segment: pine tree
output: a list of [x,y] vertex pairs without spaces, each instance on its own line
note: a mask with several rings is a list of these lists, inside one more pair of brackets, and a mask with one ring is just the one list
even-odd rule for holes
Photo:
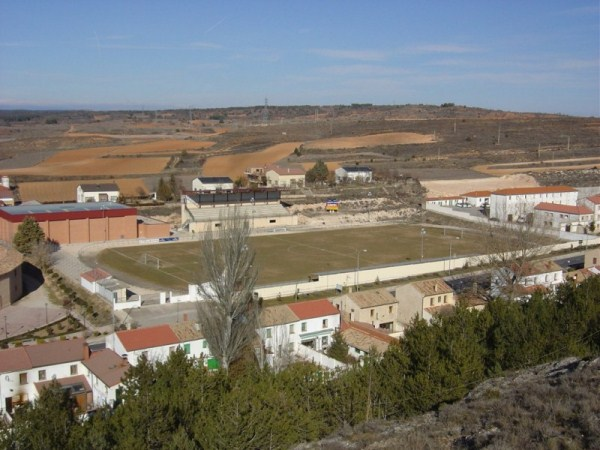
[[25,255],[30,255],[37,245],[45,240],[45,235],[40,226],[34,218],[27,216],[18,227],[13,239],[13,245],[17,250]]
[[318,160],[313,167],[306,172],[305,177],[306,182],[313,183],[324,183],[328,181],[329,175],[329,171],[327,166],[322,160]]

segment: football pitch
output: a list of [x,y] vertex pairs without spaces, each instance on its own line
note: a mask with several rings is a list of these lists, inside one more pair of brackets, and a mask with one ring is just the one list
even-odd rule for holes
[[[256,263],[258,270],[257,286],[284,282],[306,280],[309,274],[349,270],[410,261],[421,261],[421,250],[425,259],[449,257],[451,251],[453,256],[477,253],[477,240],[481,238],[472,232],[453,229],[402,225],[392,225],[312,232],[275,234],[251,237],[249,243],[256,252]],[[107,249],[98,254],[99,264],[110,272],[119,272],[119,276],[133,284],[140,282],[167,289],[187,291],[187,285],[207,281],[201,279],[201,243],[197,241],[174,243],[167,243]]]

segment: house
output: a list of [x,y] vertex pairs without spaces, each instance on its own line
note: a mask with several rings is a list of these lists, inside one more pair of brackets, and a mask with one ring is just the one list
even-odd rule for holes
[[80,283],[84,288],[93,293],[97,293],[99,289],[99,283],[100,281],[112,278],[112,275],[105,271],[99,268],[95,268],[80,274]]
[[117,202],[120,195],[119,186],[115,183],[98,183],[94,184],[78,184],[76,193],[77,203],[98,202]]
[[336,183],[347,182],[371,182],[373,178],[373,173],[371,168],[364,166],[344,166],[335,170],[335,177]]
[[127,359],[131,365],[136,366],[142,355],[151,361],[165,361],[171,352],[175,351],[180,342],[178,338],[169,325],[164,324],[162,325],[152,326],[116,332],[106,338],[106,346],[122,357]]
[[572,232],[583,233],[587,231],[594,217],[592,210],[585,206],[567,205],[543,202],[534,207],[533,218],[533,222],[536,226],[553,229],[566,232]]
[[328,300],[322,299],[274,306],[266,308],[261,312],[260,327],[257,331],[261,344],[259,350],[263,355],[266,362],[273,367],[281,367],[296,359],[311,360],[317,364],[331,368],[344,366],[342,364],[328,357],[323,353],[333,341],[333,333],[340,328],[340,313]]
[[192,191],[226,191],[234,189],[234,184],[230,177],[197,177],[192,182]]
[[459,202],[463,201],[463,197],[459,196],[438,196],[436,197],[427,197],[425,200],[425,210],[429,206],[435,205],[440,206],[448,206],[453,207]]
[[0,206],[14,206],[15,202],[13,191],[8,187],[7,187],[0,185]]
[[84,373],[82,362],[89,358],[90,353],[86,342],[82,339],[75,339],[71,340],[56,341],[35,345],[18,347],[0,350],[0,411],[11,413],[15,407],[37,399],[45,381],[57,380],[65,389],[71,387],[71,392],[78,395],[83,393],[86,394],[77,398],[84,410],[92,403],[88,394],[92,395],[91,390],[84,377],[80,378]]
[[583,205],[589,208],[592,212],[593,216],[592,221],[595,222],[595,228],[600,226],[600,194],[588,197],[583,200]]
[[395,339],[383,332],[367,324],[356,322],[352,322],[342,321],[341,328],[341,332],[344,342],[349,346],[349,355],[357,359],[363,358],[374,350],[380,355],[384,353]]
[[298,188],[302,188],[305,184],[305,170],[300,167],[286,167],[273,166],[265,168],[266,174],[265,172],[267,187]]
[[494,273],[492,273],[491,288],[491,294],[494,296],[501,296],[505,293],[507,285],[507,280],[514,280],[515,284],[514,293],[514,299],[519,300],[526,300],[530,298],[533,293],[537,291],[546,292],[554,292],[559,284],[563,283],[563,272],[561,267],[553,261],[548,260],[544,261],[534,261],[525,263],[521,266],[512,268],[504,267],[499,269]]
[[596,247],[596,248],[589,249],[585,251],[584,258],[584,267],[590,267],[598,265],[600,265],[600,247]]
[[595,265],[597,266],[588,267],[573,271],[567,274],[567,279],[577,285],[592,277],[599,276],[600,274],[600,265]]
[[479,208],[489,206],[491,196],[492,192],[487,190],[483,190],[479,191],[473,191],[465,193],[461,195],[463,202]]
[[430,321],[435,314],[445,314],[453,310],[455,303],[454,290],[441,278],[434,279],[415,281],[411,283],[396,287],[395,296],[398,302],[398,318],[403,330],[415,316]]
[[350,322],[360,322],[369,324],[376,328],[387,330],[389,332],[395,332],[399,331],[400,326],[397,321],[398,317],[398,301],[391,293],[384,289],[368,290],[349,293],[331,299],[332,304],[342,312],[343,312]]
[[212,358],[208,344],[197,325],[191,322],[185,321],[183,323],[158,325],[116,332],[106,338],[106,346],[114,350],[117,354],[127,358],[131,365],[136,366],[140,357],[143,355],[151,361],[166,361],[172,352],[180,348],[191,358],[202,358],[209,369],[218,367],[216,360]]
[[23,278],[22,273],[23,255],[15,250],[0,244],[0,310],[12,304],[18,300],[23,296]]
[[540,203],[554,203],[566,205],[576,205],[578,196],[578,191],[572,187],[566,186],[545,186],[539,187],[510,188],[498,190],[492,193],[490,197],[490,219],[494,219],[511,222],[516,221],[526,221],[533,217],[534,207]]
[[122,382],[130,367],[127,359],[122,357],[110,349],[104,349],[97,352],[92,352],[89,359],[85,359],[82,363],[87,371],[86,377],[93,394],[93,400],[94,406],[101,406],[105,405],[114,406],[119,399]]

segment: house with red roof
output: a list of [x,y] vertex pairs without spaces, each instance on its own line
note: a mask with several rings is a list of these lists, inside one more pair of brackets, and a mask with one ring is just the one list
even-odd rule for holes
[[462,194],[462,201],[476,207],[482,207],[489,206],[490,198],[492,192],[488,190],[483,190],[479,191],[472,191]]
[[600,194],[596,195],[590,196],[583,200],[583,204],[592,210],[593,217],[592,221],[593,219],[597,228],[600,223]]
[[496,219],[500,221],[514,222],[527,220],[533,216],[533,211],[535,206],[541,203],[552,203],[564,205],[577,205],[578,191],[572,187],[566,186],[542,186],[540,187],[527,187],[502,189],[492,192],[490,199],[490,219]]
[[341,331],[344,342],[349,346],[349,355],[359,360],[370,354],[374,350],[380,355],[384,353],[392,342],[397,340],[381,330],[376,328],[371,325],[359,322],[351,322],[343,320],[341,324]]
[[533,294],[538,291],[543,293],[554,292],[564,279],[562,268],[552,260],[543,260],[526,263],[523,266],[510,268],[504,267],[492,273],[491,280],[491,295],[495,297],[506,295],[507,289],[506,280],[516,280],[514,288],[515,300],[527,301]]
[[119,390],[130,366],[127,360],[119,355],[111,349],[104,349],[99,351],[91,353],[90,358],[86,359],[82,362],[87,371],[87,381],[93,394],[93,401],[95,406],[99,406],[106,405],[113,406],[118,399]]
[[46,382],[56,380],[66,389],[70,389],[71,394],[78,395],[75,399],[84,412],[91,404],[91,390],[85,378],[77,378],[84,375],[85,371],[82,362],[88,358],[90,353],[87,344],[82,338],[73,340],[55,341],[41,344],[18,347],[0,350],[0,410],[2,414],[12,412],[15,407],[37,399]]
[[594,219],[594,215],[592,210],[586,206],[576,205],[567,205],[542,202],[534,207],[533,220],[536,226],[553,229],[561,231],[582,233],[587,231],[591,223]]
[[[274,306],[263,309],[260,319],[260,328],[257,330],[266,361],[273,367],[283,366],[295,358],[305,359],[308,354],[317,364],[325,355],[319,352],[325,351],[331,344],[334,332],[340,328],[340,312],[326,299],[321,299]],[[335,366],[335,362],[328,361],[326,366]]]

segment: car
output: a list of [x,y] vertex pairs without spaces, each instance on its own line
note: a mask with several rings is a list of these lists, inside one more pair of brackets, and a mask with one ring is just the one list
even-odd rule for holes
[[456,206],[460,208],[468,208],[472,206],[470,203],[466,202],[460,202],[456,203]]

